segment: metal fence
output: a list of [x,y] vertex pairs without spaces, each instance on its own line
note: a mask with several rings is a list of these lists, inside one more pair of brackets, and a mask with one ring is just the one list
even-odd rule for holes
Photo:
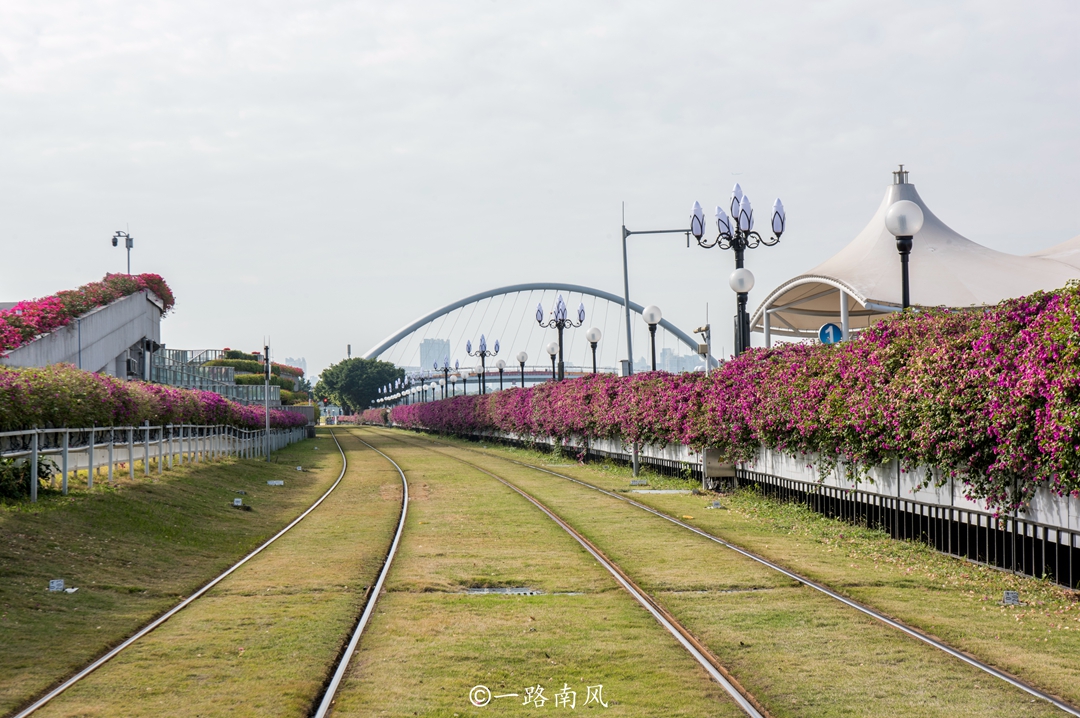
[[305,428],[278,429],[250,431],[224,425],[171,424],[160,426],[67,428],[0,432],[0,458],[26,461],[30,468],[30,501],[37,501],[39,465],[46,460],[55,463],[61,490],[66,496],[70,481],[78,480],[79,472],[84,471],[87,488],[92,488],[96,476],[106,473],[108,482],[112,483],[117,469],[126,470],[130,479],[134,479],[136,462],[141,461],[144,476],[151,475],[151,465],[159,476],[165,468],[186,463],[199,463],[223,457],[255,458],[265,456],[266,450],[274,451],[305,438]]
[[1080,535],[1069,529],[1027,520],[1018,515],[996,516],[988,512],[957,508],[791,479],[738,468],[734,482],[735,487],[754,486],[765,495],[782,501],[799,503],[826,516],[886,531],[894,538],[924,542],[940,552],[1022,574],[1047,578],[1070,588],[1077,588],[1080,581]]

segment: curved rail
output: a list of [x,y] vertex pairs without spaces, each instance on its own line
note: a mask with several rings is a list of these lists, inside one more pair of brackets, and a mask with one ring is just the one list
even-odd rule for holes
[[142,637],[154,630],[184,608],[189,605],[261,552],[300,522],[322,503],[339,484],[343,478],[347,469],[347,458],[332,429],[330,433],[342,457],[343,465],[338,478],[325,493],[300,515],[280,531],[215,578],[175,606],[148,624],[114,648],[47,693],[22,711],[16,714],[13,718],[24,718],[30,715],[79,681],[92,673]]
[[954,648],[913,627],[907,625],[859,602],[842,595],[826,586],[781,566],[761,556],[660,511],[629,498],[583,481],[548,469],[512,459],[497,457],[514,464],[554,476],[618,499],[679,526],[776,571],[796,581],[935,648],[1058,708],[1069,715],[1080,717],[1080,710],[1056,697],[1041,690],[964,652]]
[[394,460],[362,439],[355,437],[363,444],[382,456],[393,465],[401,477],[403,489],[402,509],[395,535],[376,581],[369,594],[365,607],[348,643],[328,684],[318,707],[313,715],[317,718],[325,718],[334,701],[338,689],[358,645],[361,636],[372,614],[399,544],[404,528],[409,498],[407,479],[402,469]]
[[[769,714],[756,698],[739,683],[711,652],[670,613],[658,603],[597,547],[590,541],[537,499],[510,482],[486,469],[463,459],[441,452],[434,452],[464,464],[498,481],[530,502],[551,519],[573,538],[609,572],[622,587],[660,623],[731,697],[742,710],[752,718],[768,718]],[[402,443],[408,445],[405,441],[392,437]]]

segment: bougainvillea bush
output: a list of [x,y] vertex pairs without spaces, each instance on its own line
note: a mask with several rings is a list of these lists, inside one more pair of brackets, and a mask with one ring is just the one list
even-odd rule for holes
[[386,425],[388,422],[388,411],[384,407],[364,410],[359,416],[358,423],[378,425]]
[[880,321],[849,342],[831,346],[794,344],[748,351],[709,375],[646,373],[627,378],[602,375],[520,389],[393,408],[391,418],[395,424],[458,434],[497,430],[538,438],[580,436],[660,445],[677,442],[696,448],[717,447],[729,461],[749,461],[762,446],[796,455],[815,455],[822,471],[841,465],[857,479],[869,468],[898,458],[905,467],[934,466],[936,481],[953,475],[965,481],[967,495],[1006,511],[1029,501],[1036,487],[1044,485],[1059,495],[1080,496],[1080,289],[1072,283],[1064,289],[1006,301],[989,309],[908,311]]
[[150,290],[161,299],[165,314],[173,307],[175,302],[173,294],[164,280],[157,274],[124,275],[120,274],[109,274],[101,281],[88,284],[73,290],[66,290],[45,298],[20,302],[13,307],[0,311],[0,357],[39,336],[55,330],[66,325],[79,316],[95,308],[104,306],[116,300],[143,290]]
[[[0,368],[0,431],[20,430],[34,427],[43,428],[106,426],[137,426],[148,420],[152,425],[173,424],[224,424],[247,429],[263,429],[265,419],[262,407],[240,405],[211,392],[178,388],[140,382],[122,381],[113,377],[80,370],[70,365],[58,364],[43,368]],[[299,413],[271,409],[270,419],[272,428],[286,428],[306,425],[306,417]]]

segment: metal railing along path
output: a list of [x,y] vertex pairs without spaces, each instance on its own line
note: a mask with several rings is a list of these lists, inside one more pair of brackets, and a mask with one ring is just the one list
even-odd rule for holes
[[354,629],[349,642],[342,654],[314,714],[314,718],[325,718],[333,704],[338,690],[357,647],[362,634],[368,623],[378,599],[400,542],[406,519],[407,507],[409,499],[407,478],[401,467],[391,458],[362,439],[355,437],[362,443],[390,462],[398,472],[401,478],[403,490],[402,506],[399,520],[395,534],[376,581],[369,592],[365,607]]
[[211,589],[257,555],[298,524],[323,502],[341,482],[347,469],[347,458],[333,431],[329,432],[341,454],[343,465],[338,478],[314,503],[284,528],[218,576],[203,586],[190,596],[145,626],[114,648],[63,682],[17,714],[12,718],[23,718],[29,716],[78,682],[92,673],[141,638],[160,626],[177,613],[205,594]]
[[[503,457],[492,457],[560,478],[627,503],[672,523],[755,561],[870,617],[956,658],[1039,699],[1046,701],[1066,713],[1080,718],[1080,710],[1056,697],[1038,689],[1017,677],[993,667],[920,631],[810,579],[783,567],[761,556],[658,510],[616,493],[546,468]],[[434,444],[470,451],[491,457],[492,455],[464,447],[451,447],[432,440]]]
[[108,482],[112,483],[117,466],[125,467],[131,480],[135,478],[135,462],[142,460],[144,476],[151,476],[151,463],[156,463],[156,472],[159,476],[165,468],[172,468],[174,464],[197,463],[226,456],[253,458],[264,456],[267,443],[275,451],[305,438],[305,428],[271,429],[268,443],[266,430],[246,430],[226,425],[171,424],[154,426],[137,426],[34,429],[0,432],[0,459],[24,459],[30,466],[29,494],[32,502],[37,501],[39,465],[43,458],[59,459],[58,469],[61,479],[61,492],[68,494],[70,477],[77,477],[80,471],[86,470],[87,488],[92,488],[96,474],[106,469]]
[[[526,499],[552,520],[573,538],[602,566],[609,572],[622,587],[660,623],[729,695],[744,712],[752,718],[767,718],[769,714],[753,695],[742,686],[707,648],[674,617],[637,584],[615,563],[590,541],[540,501],[505,479],[477,465],[455,456],[428,448],[428,450],[464,464],[498,481]],[[396,437],[390,437],[407,446],[411,444]],[[325,714],[319,713],[316,718],[321,718]]]

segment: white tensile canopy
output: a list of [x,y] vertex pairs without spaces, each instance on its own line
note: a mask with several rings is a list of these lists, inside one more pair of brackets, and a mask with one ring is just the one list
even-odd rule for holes
[[901,308],[901,265],[895,238],[885,226],[885,212],[894,202],[907,199],[919,205],[925,216],[923,227],[914,237],[909,266],[911,303],[915,306],[965,307],[994,304],[1006,298],[1026,295],[1038,290],[1050,290],[1064,286],[1069,279],[1080,278],[1080,237],[1030,256],[1017,256],[989,249],[954,232],[929,210],[901,167],[873,218],[851,243],[820,265],[781,284],[768,295],[751,317],[751,330],[764,333],[768,347],[773,335],[803,338],[816,337],[821,326],[831,321],[841,327],[844,337]]
[[1080,235],[1049,248],[1036,252],[1032,253],[1027,256],[1054,260],[1068,265],[1076,269],[1080,269]]

